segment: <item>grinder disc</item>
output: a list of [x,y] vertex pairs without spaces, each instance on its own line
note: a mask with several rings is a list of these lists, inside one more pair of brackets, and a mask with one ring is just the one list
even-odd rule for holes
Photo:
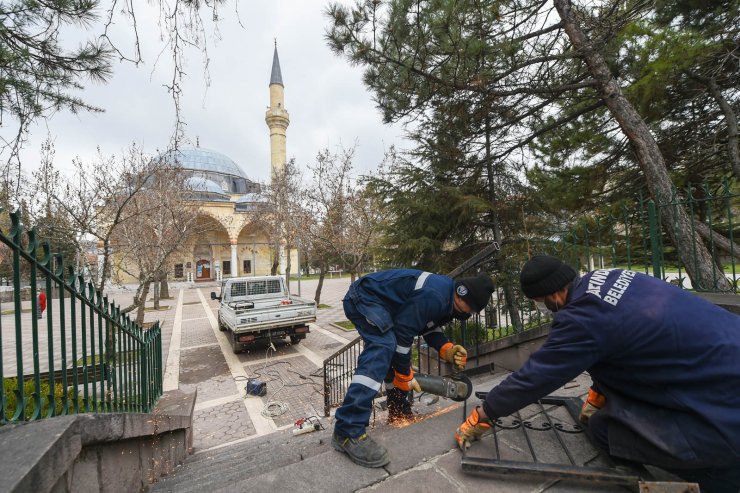
[[[458,374],[450,377],[451,380],[457,382],[458,390],[458,395],[452,398],[453,401],[461,402],[467,400],[471,395],[473,391],[473,386],[472,381],[463,373]],[[464,385],[467,389],[463,392],[460,388]]]

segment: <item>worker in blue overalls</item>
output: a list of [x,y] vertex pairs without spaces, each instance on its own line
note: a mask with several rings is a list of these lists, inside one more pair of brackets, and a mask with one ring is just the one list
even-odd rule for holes
[[467,363],[466,349],[449,341],[439,327],[455,318],[465,319],[483,309],[489,301],[494,289],[491,279],[486,274],[454,280],[447,276],[411,269],[396,269],[369,274],[355,281],[350,287],[343,301],[346,316],[356,327],[364,342],[364,348],[358,359],[358,364],[342,405],[335,413],[336,419],[332,443],[337,450],[347,453],[351,460],[365,467],[381,467],[389,462],[388,451],[365,433],[371,414],[373,402],[389,369],[394,371],[393,387],[406,392],[410,390],[421,391],[410,364],[411,348],[415,337],[422,335],[429,346],[437,350],[442,359],[461,368]]
[[542,310],[554,313],[551,330],[545,343],[522,367],[489,392],[481,407],[476,408],[456,432],[456,440],[462,449],[491,428],[490,421],[506,416],[548,395],[586,370],[594,383],[580,415],[594,443],[615,458],[660,467],[699,485],[702,492],[738,493],[740,487],[740,317],[697,296],[654,277],[623,269],[601,269],[579,277],[573,269],[553,256],[536,256],[524,265],[520,277],[522,292]]

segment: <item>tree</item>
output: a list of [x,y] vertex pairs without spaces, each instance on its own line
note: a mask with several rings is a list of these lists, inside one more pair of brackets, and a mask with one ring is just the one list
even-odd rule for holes
[[272,256],[273,260],[272,275],[276,275],[281,258],[285,257],[286,264],[285,273],[286,283],[289,288],[289,281],[291,269],[291,250],[299,246],[303,229],[302,225],[304,218],[304,191],[302,187],[302,177],[294,159],[290,159],[280,170],[274,171],[270,185],[262,186],[262,198],[265,205],[258,210],[254,220],[262,223],[269,233],[272,244]]
[[[583,59],[596,81],[601,98],[620,127],[629,140],[652,196],[664,200],[672,196],[672,182],[667,170],[663,156],[650,130],[633,106],[624,95],[616,79],[610,70],[604,58],[596,49],[593,43],[583,31],[569,0],[554,0],[555,6],[563,22],[563,27],[575,49]],[[713,259],[698,234],[692,231],[690,219],[683,207],[668,207],[663,209],[662,219],[664,227],[681,257],[687,272],[696,286],[707,289],[715,285]],[[719,288],[728,289],[729,285],[724,275],[715,280]],[[697,261],[692,262],[688,259],[692,253]]]
[[138,286],[132,304],[121,311],[125,313],[137,309],[136,322],[143,323],[145,306],[151,283],[161,281],[163,274],[169,269],[172,257],[194,236],[200,234],[195,207],[188,199],[184,170],[178,165],[168,164],[164,159],[153,159],[145,169],[146,178],[144,188],[146,193],[140,193],[129,199],[125,207],[127,219],[118,223],[111,236],[111,247],[119,270],[137,278]]
[[[75,238],[78,245],[78,270],[86,269],[92,273],[97,290],[103,293],[111,275],[113,237],[122,222],[136,222],[141,210],[130,205],[140,196],[148,193],[147,184],[159,171],[158,166],[153,166],[151,157],[147,156],[137,146],[133,145],[120,157],[114,155],[104,156],[101,151],[94,162],[86,163],[79,160],[74,161],[74,174],[61,187],[49,190],[50,198],[69,219],[72,226],[69,236]],[[86,265],[86,255],[87,249],[82,246],[86,237],[90,237],[99,244],[99,250],[102,255],[98,265]],[[45,167],[41,172],[46,176],[53,173],[51,167]]]
[[[104,110],[85,101],[78,93],[83,90],[86,80],[103,83],[112,75],[114,58],[139,65],[142,61],[135,3],[131,2],[120,4],[115,1],[102,4],[97,0],[62,0],[55,2],[38,2],[30,0],[1,0],[0,5],[1,30],[0,38],[0,128],[13,128],[12,136],[0,142],[0,193],[8,200],[18,204],[22,178],[19,152],[25,142],[30,125],[39,118],[48,118],[56,112],[65,110],[75,113],[82,111],[100,112]],[[171,146],[176,148],[182,136],[183,120],[180,109],[185,49],[196,48],[203,53],[206,75],[208,67],[208,55],[202,11],[210,11],[212,20],[218,21],[218,10],[225,0],[207,0],[203,2],[188,0],[174,3],[159,1],[155,4],[160,14],[161,38],[173,61],[171,84],[165,86],[172,98],[175,110],[175,123]],[[133,55],[124,54],[127,50],[113,43],[108,35],[109,27],[122,20],[132,25]],[[76,49],[66,49],[63,37],[71,32],[72,28],[90,34],[90,39]]]
[[[459,159],[462,175],[475,175],[476,168],[503,167],[513,173],[525,166],[530,157],[529,146],[556,129],[564,129],[578,121],[592,122],[591,135],[603,132],[612,139],[622,135],[641,168],[642,178],[656,199],[671,187],[670,176],[650,130],[624,95],[604,54],[619,53],[618,34],[632,21],[650,13],[650,2],[619,3],[606,1],[575,15],[568,2],[529,2],[457,1],[367,0],[350,9],[333,3],[328,10],[332,23],[328,33],[330,47],[353,63],[366,66],[364,79],[388,121],[408,120],[432,129],[430,135],[441,136],[446,128],[457,134],[456,144],[461,146],[466,159]],[[687,257],[692,250],[684,247],[698,241],[699,257],[698,269],[686,258],[682,258],[695,285],[710,286],[711,260],[702,243],[690,232],[685,211],[661,216],[681,256]],[[455,125],[477,121],[482,131],[475,132]],[[569,161],[579,163],[579,155],[570,155]],[[592,176],[599,176],[597,167],[593,172],[582,170]],[[564,107],[572,108],[566,113],[559,110]]]
[[366,187],[360,186],[347,197],[348,213],[346,217],[344,236],[343,257],[350,273],[352,282],[365,270],[364,266],[372,249],[377,247],[380,228],[385,218],[385,210],[380,200]]
[[310,217],[314,219],[308,222],[306,232],[311,245],[311,257],[319,269],[319,278],[314,299],[319,304],[325,275],[331,264],[342,263],[346,239],[346,223],[349,218],[348,194],[353,189],[351,171],[355,148],[340,148],[335,154],[324,148],[318,152],[315,161],[309,168],[312,173],[312,180],[307,192],[307,207]]
[[[30,124],[38,118],[59,110],[67,110],[76,113],[82,110],[97,111],[102,110],[85,102],[73,92],[82,88],[82,81],[86,78],[99,82],[105,81],[111,74],[112,50],[105,40],[88,41],[75,50],[64,49],[59,36],[66,25],[86,26],[95,20],[98,3],[94,0],[69,0],[53,3],[38,2],[27,0],[0,1],[0,15],[3,27],[0,31],[0,69],[2,76],[0,87],[0,121],[7,125],[8,120],[16,120],[18,124],[15,137],[5,144],[20,173],[18,152]],[[7,167],[2,174],[5,188],[12,187]],[[4,166],[10,166],[10,160]]]

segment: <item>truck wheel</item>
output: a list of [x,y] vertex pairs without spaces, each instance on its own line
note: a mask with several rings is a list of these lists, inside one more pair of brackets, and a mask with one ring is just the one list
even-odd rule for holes
[[218,326],[219,330],[223,332],[228,330],[228,327],[224,325],[219,316],[218,321]]
[[299,344],[300,342],[304,337],[292,335],[290,337],[291,344]]

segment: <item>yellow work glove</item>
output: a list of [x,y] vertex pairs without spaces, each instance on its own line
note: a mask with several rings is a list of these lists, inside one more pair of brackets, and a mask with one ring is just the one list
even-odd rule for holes
[[440,357],[447,362],[453,364],[453,363],[461,370],[465,368],[467,361],[467,350],[462,346],[453,344],[452,342],[448,342],[441,347],[439,353]]
[[578,419],[584,424],[588,423],[591,416],[605,405],[606,401],[605,396],[599,393],[590,387],[587,398],[583,405]]
[[478,405],[467,418],[457,429],[455,435],[455,439],[459,447],[464,450],[471,446],[472,441],[479,439],[487,431],[492,429],[491,423],[486,419],[482,420],[478,411],[480,407]]
[[393,383],[394,387],[407,392],[411,390],[421,393],[422,389],[417,381],[414,377],[414,373],[412,369],[410,369],[410,373],[408,375],[404,375],[394,370],[394,376]]

